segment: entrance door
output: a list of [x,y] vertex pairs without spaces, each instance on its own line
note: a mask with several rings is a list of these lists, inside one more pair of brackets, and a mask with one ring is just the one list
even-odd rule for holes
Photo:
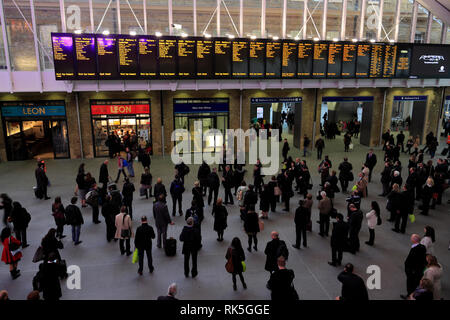
[[51,130],[51,134],[53,145],[54,158],[68,158],[70,157],[69,153],[68,132],[67,128],[67,124],[65,120],[51,120],[49,122]]
[[219,141],[215,141],[215,138],[213,137],[203,142],[203,137],[201,137],[202,142],[199,144],[195,141],[194,137],[195,129],[195,121],[201,121],[202,125],[202,129],[203,133],[210,129],[216,128],[216,117],[189,117],[188,122],[189,130],[191,138],[191,148],[192,152],[215,152],[215,147]]

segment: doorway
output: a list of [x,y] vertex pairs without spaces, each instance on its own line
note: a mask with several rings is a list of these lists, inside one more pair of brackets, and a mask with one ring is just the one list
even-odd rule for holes
[[418,136],[421,141],[423,133],[426,113],[427,96],[395,96],[392,109],[391,120],[391,126],[390,124],[391,131],[395,138],[398,133],[402,131],[407,140],[409,136],[416,137]]

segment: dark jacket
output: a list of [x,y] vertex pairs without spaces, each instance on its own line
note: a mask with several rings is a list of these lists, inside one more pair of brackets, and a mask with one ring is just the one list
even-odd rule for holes
[[171,224],[171,220],[167,205],[164,202],[158,201],[153,205],[153,215],[155,220],[155,224],[156,228],[165,228],[170,222]]
[[37,169],[36,167],[35,173],[37,188],[40,189],[48,185],[48,179],[45,172],[42,168],[38,167]]
[[374,168],[377,162],[377,158],[375,154],[374,152],[369,158],[369,154],[366,155],[366,159],[365,163],[366,163],[368,168],[371,170]]
[[103,184],[107,184],[109,181],[109,175],[107,165],[103,163],[100,168],[99,181],[99,182]]
[[182,194],[185,190],[184,185],[181,179],[180,178],[178,179],[174,179],[171,184],[170,188],[170,192],[173,198],[174,196],[177,197],[182,195]]
[[202,185],[207,183],[208,177],[208,176],[211,172],[210,166],[208,164],[204,163],[201,163],[203,164],[199,167],[197,177],[202,184]]
[[47,263],[43,263],[41,278],[40,283],[41,287],[43,291],[43,296],[44,300],[58,300],[62,295],[60,281],[59,277],[61,274],[61,266],[57,263]]
[[44,260],[52,253],[55,253],[58,259],[61,259],[58,249],[63,249],[64,247],[62,242],[54,237],[44,237],[42,240],[41,244],[43,252]]
[[331,247],[343,250],[346,246],[348,237],[349,227],[347,223],[343,221],[338,221],[333,223],[333,228],[331,236]]
[[184,227],[180,236],[179,240],[183,243],[182,254],[185,254],[189,252],[194,252],[199,250],[201,240],[200,231],[196,228],[188,226],[184,226]]
[[136,229],[135,238],[135,242],[134,240],[135,247],[139,250],[147,250],[152,248],[152,239],[156,238],[155,237],[155,234],[153,228],[149,225],[146,223],[144,223]]
[[250,233],[255,233],[260,232],[259,223],[259,219],[258,214],[254,211],[248,211],[244,216],[244,229],[247,234]]
[[208,175],[207,182],[208,182],[208,186],[213,189],[219,188],[220,184],[220,180],[218,174],[214,172],[212,172]]
[[346,301],[365,301],[369,300],[368,293],[364,280],[356,274],[343,271],[338,276],[338,280],[342,283],[341,300]]
[[256,192],[252,190],[247,190],[249,191],[245,192],[244,199],[244,205],[247,209],[248,208],[253,205],[254,206],[255,206],[258,200],[258,197]]
[[350,235],[357,235],[359,232],[361,228],[363,219],[363,214],[361,210],[357,210],[353,212],[351,212],[349,219],[349,231]]
[[204,207],[204,203],[203,196],[202,188],[200,186],[198,187],[194,187],[192,190],[193,200],[195,200],[196,204],[199,208],[203,208]]
[[226,171],[225,169],[223,176],[224,180],[223,179],[223,184],[224,188],[232,188],[234,185],[233,172],[230,170]]
[[88,188],[86,184],[85,175],[83,172],[79,172],[76,178],[76,182],[78,186],[79,189],[83,190]]
[[276,300],[285,301],[298,300],[298,295],[294,288],[293,281],[295,277],[294,271],[289,269],[280,269],[282,270],[277,270],[271,275],[266,287],[271,290],[271,299]]
[[339,166],[339,179],[344,180],[350,181],[353,180],[349,178],[351,178],[351,172],[353,168],[352,167],[351,163],[344,161]]
[[277,239],[273,239],[267,243],[266,247],[264,252],[266,256],[265,270],[270,271],[274,271],[278,270],[278,265],[277,260],[280,256],[284,256],[287,261],[289,254],[286,244],[283,240]]
[[422,277],[424,269],[427,264],[426,257],[426,250],[425,245],[419,244],[412,248],[411,248],[409,253],[404,263],[405,270],[406,276]]
[[134,184],[130,182],[126,182],[123,186],[122,193],[124,202],[131,202],[133,199],[133,194],[135,190]]
[[225,258],[228,260],[231,256],[233,267],[233,272],[234,274],[238,274],[243,272],[243,268],[242,261],[245,261],[245,254],[242,248],[238,249],[232,248],[234,247],[229,247],[226,254]]
[[25,208],[21,207],[19,208],[13,208],[10,216],[12,220],[14,227],[14,229],[23,230],[27,228],[29,223],[31,219],[31,215],[29,214]]
[[391,175],[392,167],[390,166],[386,167],[386,165],[381,173],[381,183],[389,183],[391,180]]
[[224,207],[226,206],[214,204],[212,212],[212,214],[214,217],[214,230],[219,232],[225,230],[227,227],[227,218],[228,214],[227,209]]
[[300,206],[296,209],[294,221],[297,227],[304,228],[306,227],[309,221],[309,214],[308,209],[302,206]]
[[67,206],[65,210],[66,222],[69,225],[73,225],[71,226],[84,224],[84,220],[81,212],[78,206],[71,204]]
[[140,184],[141,183],[143,185],[147,186],[151,186],[152,184],[152,176],[149,172],[148,174],[143,173],[141,176]]
[[153,190],[154,194],[154,198],[157,200],[159,200],[159,195],[163,194],[166,198],[167,197],[167,193],[164,184],[160,183],[156,183]]

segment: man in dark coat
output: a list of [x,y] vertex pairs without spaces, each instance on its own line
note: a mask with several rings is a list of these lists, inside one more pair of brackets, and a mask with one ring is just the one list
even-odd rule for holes
[[402,153],[406,152],[404,150],[404,144],[405,136],[403,132],[404,131],[400,131],[400,132],[397,136],[397,145],[401,146],[401,151]]
[[179,164],[175,165],[175,168],[177,172],[177,174],[184,184],[184,178],[190,171],[189,167],[182,161]]
[[383,191],[380,195],[381,196],[385,196],[389,193],[391,188],[390,188],[392,167],[389,161],[385,161],[385,166],[382,172],[381,173],[381,180]]
[[222,183],[224,187],[225,191],[225,200],[224,204],[226,205],[230,203],[232,206],[234,203],[233,196],[231,192],[231,188],[233,187],[234,183],[233,177],[233,173],[230,165],[226,165],[225,168],[222,179]]
[[184,185],[184,181],[180,176],[176,175],[170,186],[170,192],[172,199],[172,215],[175,216],[176,212],[176,204],[178,201],[178,211],[181,217],[183,215],[182,206],[182,194],[183,194],[185,190]]
[[138,274],[142,275],[143,270],[144,254],[147,253],[148,267],[151,274],[154,270],[152,258],[152,241],[155,237],[154,231],[152,227],[148,225],[147,221],[147,217],[145,215],[141,217],[141,225],[136,230],[135,239],[134,243],[137,250],[138,248],[139,265]]
[[346,194],[348,186],[349,185],[349,181],[351,181],[354,179],[350,179],[353,177],[352,170],[352,164],[348,162],[348,158],[345,157],[343,162],[340,164],[338,168],[340,172],[339,173],[339,179],[341,186],[342,192]]
[[278,269],[272,273],[269,280],[267,284],[267,288],[271,291],[271,300],[288,301],[297,300],[299,299],[298,294],[295,289],[293,283],[295,276],[294,271],[286,268],[286,263],[284,257],[280,256],[277,260]]
[[392,230],[395,232],[400,232],[404,234],[406,230],[407,221],[408,219],[408,215],[413,213],[414,207],[414,195],[411,189],[405,184],[402,189],[400,196],[401,201],[400,202],[400,213],[395,215],[395,226]]
[[322,157],[322,153],[325,146],[324,140],[323,139],[319,137],[316,141],[315,146],[317,150],[317,158],[319,161]]
[[338,213],[336,217],[337,222],[333,222],[333,228],[331,236],[332,260],[329,264],[333,266],[341,265],[343,254],[343,252],[347,245],[348,230],[349,230],[348,223],[344,222],[342,214]]
[[43,296],[44,300],[59,300],[62,295],[60,281],[60,277],[62,274],[61,270],[61,266],[59,265],[57,257],[55,253],[50,253],[48,257],[44,263],[43,263],[41,276],[40,281],[40,285],[43,292]]
[[288,152],[290,149],[289,144],[287,140],[288,139],[284,139],[284,142],[282,150],[282,155],[285,162],[287,159]]
[[42,193],[44,197],[44,201],[45,200],[51,199],[50,198],[47,193],[48,182],[49,182],[44,169],[44,164],[41,160],[39,163],[38,161],[38,166],[35,171],[36,182],[36,186]]
[[353,204],[349,204],[350,215],[348,219],[349,227],[349,240],[350,252],[354,254],[358,251],[359,251],[360,245],[359,237],[359,233],[361,229],[363,218],[363,214],[361,210],[357,209],[355,205]]
[[217,168],[213,168],[212,172],[209,174],[207,179],[208,183],[209,190],[208,201],[208,205],[212,204],[211,203],[213,192],[214,194],[214,200],[213,205],[217,202],[219,187],[220,187],[220,180],[218,175],[217,174]]
[[374,168],[375,167],[377,162],[377,158],[373,151],[373,149],[370,149],[366,156],[365,164],[369,169],[369,182],[371,182],[372,173]]
[[285,241],[279,239],[279,233],[275,231],[271,231],[271,236],[272,240],[267,243],[266,247],[264,252],[266,256],[265,270],[266,270],[272,273],[278,269],[277,259],[282,255],[287,261],[289,254]]
[[156,183],[153,189],[154,189],[154,194],[155,202],[158,201],[160,195],[163,195],[165,200],[165,197],[167,197],[167,194],[166,189],[163,183],[161,178],[158,178]]
[[352,272],[354,268],[350,262],[344,266],[344,271],[338,275],[338,279],[342,284],[341,296],[338,297],[338,300],[349,301],[365,301],[369,300],[368,293],[364,280],[359,276]]
[[205,196],[206,194],[207,189],[208,185],[208,176],[211,172],[210,166],[204,161],[203,161],[202,165],[199,167],[197,177],[200,182],[200,185],[202,189],[202,195]]
[[248,187],[248,189],[245,193],[244,198],[244,206],[248,211],[248,208],[252,206],[255,207],[258,200],[258,198],[257,194],[254,190],[254,187],[251,183]]
[[114,206],[111,200],[111,196],[107,195],[105,199],[105,201],[102,206],[102,216],[104,217],[106,226],[106,238],[108,242],[109,242],[114,239],[115,239],[116,228],[115,223],[115,216],[120,213],[120,207],[118,207]]
[[192,268],[191,273],[193,278],[197,277],[198,272],[197,267],[197,257],[198,251],[200,247],[200,243],[201,239],[199,230],[196,228],[194,228],[194,219],[191,217],[187,219],[187,225],[183,229],[179,239],[183,244],[182,253],[184,256],[184,271],[185,277],[189,277],[189,270],[190,272],[189,263],[190,258],[192,255]]
[[127,207],[131,220],[132,219],[132,215],[133,209],[132,211],[133,194],[135,191],[135,187],[133,183],[129,181],[129,180],[128,176],[127,178],[126,176],[122,191],[123,199],[123,205]]
[[424,268],[427,264],[426,257],[426,249],[424,245],[420,244],[420,236],[416,234],[412,234],[411,239],[412,245],[409,253],[404,263],[407,280],[407,295],[401,295],[401,298],[406,299],[417,287],[423,275]]
[[300,249],[300,244],[303,236],[303,246],[307,248],[307,240],[306,236],[307,226],[309,222],[309,214],[308,210],[304,205],[304,200],[300,200],[299,203],[299,207],[296,209],[294,221],[295,222],[296,238],[296,242],[294,246],[293,244],[293,248]]
[[108,165],[109,161],[110,160],[105,160],[101,166],[100,168],[99,179],[99,183],[102,183],[102,188],[105,192],[106,194],[107,187],[108,181],[109,183],[109,178],[110,178],[107,165]]
[[160,194],[157,202],[153,206],[153,213],[155,221],[155,225],[157,229],[157,247],[161,249],[161,236],[162,238],[162,243],[165,248],[167,236],[167,228],[169,224],[173,225],[174,224],[171,219],[169,213],[168,208],[165,202],[164,195]]
[[84,224],[84,220],[80,210],[78,206],[76,206],[77,198],[78,197],[72,197],[71,202],[72,203],[65,208],[66,222],[67,224],[72,226],[72,239],[75,245],[78,245],[83,242],[79,240],[80,237],[81,225]]

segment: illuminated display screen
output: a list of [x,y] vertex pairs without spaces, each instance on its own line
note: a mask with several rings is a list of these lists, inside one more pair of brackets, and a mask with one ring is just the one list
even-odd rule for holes
[[181,78],[195,78],[196,71],[195,70],[196,44],[194,39],[178,39],[178,76]]
[[342,62],[341,77],[344,78],[355,78],[356,69],[357,53],[357,45],[355,44],[347,43],[343,45],[342,54]]
[[249,64],[249,42],[245,39],[240,39],[232,41],[232,78],[247,78],[249,74],[248,72]]
[[231,41],[227,40],[215,40],[214,47],[214,70],[215,77],[220,78],[229,78],[231,75],[231,66],[232,50]]
[[329,45],[328,56],[327,77],[328,78],[340,78],[341,76],[341,67],[343,51],[343,44],[339,43],[330,43]]
[[213,67],[214,67],[214,40],[197,40],[196,44],[197,66],[197,78],[202,79],[202,78],[207,79],[212,78],[214,75]]
[[71,34],[52,34],[53,59],[54,59],[55,74],[56,80],[69,80],[75,78],[75,72],[73,52],[73,39]]
[[313,69],[312,74],[313,78],[325,78],[326,76],[327,65],[328,57],[328,48],[329,44],[327,43],[314,43],[313,48]]
[[139,71],[140,77],[145,78],[156,78],[158,74],[158,56],[157,39],[153,37],[149,36],[140,36],[138,40],[139,44],[138,52],[139,60]]
[[300,42],[298,45],[298,59],[297,63],[298,65],[297,76],[300,78],[311,78],[312,73],[313,57],[313,44],[310,42]]
[[370,58],[370,44],[359,44],[357,48],[357,53],[356,74],[356,78],[366,78],[369,76]]
[[76,74],[77,79],[89,80],[92,79],[97,79],[96,50],[95,46],[96,42],[95,35],[74,35],[75,56]]
[[174,37],[167,37],[158,40],[158,51],[159,73],[160,78],[176,78],[177,72],[177,54],[178,56],[177,49],[177,39]]
[[249,74],[250,78],[264,78],[265,74],[265,63],[266,45],[263,40],[256,40],[250,41],[249,48]]
[[117,38],[119,69],[119,76],[122,78],[136,78],[138,74],[138,42],[135,37],[119,36]]
[[283,41],[282,54],[282,78],[294,78],[296,77],[297,69],[297,46],[298,48],[297,42],[291,41],[285,41],[284,43]]
[[265,72],[266,78],[280,78],[281,72],[281,61],[282,49],[281,42],[275,42],[271,41],[266,43],[266,70]]
[[113,36],[97,36],[97,70],[99,79],[118,79],[119,77],[117,61],[117,38]]

